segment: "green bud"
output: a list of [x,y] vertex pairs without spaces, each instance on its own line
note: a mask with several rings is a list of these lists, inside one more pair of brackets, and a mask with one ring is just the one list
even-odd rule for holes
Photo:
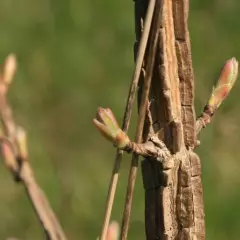
[[112,112],[110,108],[105,109],[100,107],[97,112],[96,118],[92,120],[94,124],[99,131],[106,139],[110,141],[118,148],[122,149],[126,147],[130,141],[128,137],[125,132],[123,132],[115,118],[114,114]]

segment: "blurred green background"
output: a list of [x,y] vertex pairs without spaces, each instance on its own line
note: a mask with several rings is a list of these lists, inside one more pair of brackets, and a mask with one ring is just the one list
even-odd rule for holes
[[[1,63],[9,52],[15,52],[18,58],[19,69],[9,95],[16,119],[28,132],[29,139],[30,157],[37,179],[47,195],[66,232],[69,239],[97,239],[103,217],[106,195],[115,153],[115,149],[99,135],[93,126],[92,121],[98,106],[110,107],[121,122],[133,67],[134,18],[133,13],[133,2],[129,0],[122,1],[36,0],[0,0],[0,57]],[[212,123],[201,135],[202,144],[197,150],[202,160],[203,170],[204,196],[206,213],[207,239],[213,240],[240,239],[240,152],[239,123],[240,119],[239,96],[240,84],[237,83],[228,99],[219,110]],[[209,96],[214,81],[224,61],[233,56],[240,59],[240,29],[239,20],[240,4],[238,0],[191,0],[189,25],[191,36],[196,85],[196,111],[198,115]],[[21,186],[14,183],[2,164],[0,171],[0,240],[14,235],[21,240],[33,240],[43,239],[42,231]],[[129,239],[144,239],[144,197],[140,170],[134,198]],[[128,176],[129,158],[124,158],[113,213],[113,219],[121,220],[126,184]],[[133,136],[135,125],[131,124],[131,136]]]

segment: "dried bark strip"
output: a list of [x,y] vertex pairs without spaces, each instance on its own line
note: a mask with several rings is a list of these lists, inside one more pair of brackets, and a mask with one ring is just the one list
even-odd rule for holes
[[181,104],[182,108],[182,120],[184,128],[184,132],[185,144],[187,148],[193,148],[196,144],[196,135],[195,131],[196,119],[194,107],[194,80],[192,63],[191,54],[191,49],[188,28],[188,22],[189,0],[173,0],[173,12],[174,22],[175,38],[176,50],[178,62],[178,72],[180,83]]
[[[174,21],[175,39],[178,62],[178,71],[180,82],[181,103],[182,109],[182,119],[184,130],[185,146],[189,149],[187,158],[181,162],[179,174],[179,179],[186,179],[180,185],[178,198],[180,203],[179,210],[179,223],[183,228],[179,233],[179,238],[182,239],[181,235],[186,237],[186,233],[193,238],[194,235],[198,239],[205,239],[204,211],[203,200],[203,193],[201,179],[201,167],[199,158],[192,150],[196,144],[196,119],[194,107],[194,80],[191,56],[191,51],[188,27],[188,22],[189,0],[173,0],[173,11]],[[193,164],[191,167],[191,162],[198,162],[198,164]],[[190,173],[195,170],[195,175]],[[198,184],[195,183],[197,179]]]
[[[149,95],[149,110],[146,117],[143,138],[149,140],[153,134],[158,136],[160,140],[164,140],[164,142],[173,155],[172,159],[173,163],[171,167],[162,163],[157,162],[153,159],[145,159],[142,163],[143,180],[145,191],[145,209],[146,231],[147,239],[204,239],[205,235],[204,222],[204,214],[202,196],[201,174],[199,158],[192,150],[196,143],[195,123],[195,114],[193,105],[194,87],[189,35],[187,26],[188,10],[188,1],[183,1],[171,0],[173,1],[162,0],[162,20],[159,26],[159,46],[155,61],[155,69],[152,81],[151,91]],[[136,26],[144,17],[143,12],[136,14]],[[140,83],[140,95],[143,90],[143,79]],[[145,70],[149,63],[145,57],[144,66]],[[135,4],[143,5],[143,1],[138,0]],[[139,5],[136,9],[143,9]],[[140,36],[138,31],[137,38]]]

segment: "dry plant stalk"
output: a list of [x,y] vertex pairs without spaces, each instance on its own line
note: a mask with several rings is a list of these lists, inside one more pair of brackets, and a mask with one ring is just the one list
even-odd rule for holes
[[[223,68],[219,79],[200,117],[196,120],[194,105],[194,82],[190,42],[187,23],[188,19],[189,0],[161,0],[156,2],[147,49],[142,66],[139,84],[138,98],[139,114],[135,142],[131,141],[125,132],[121,130],[111,110],[99,108],[94,123],[100,133],[113,143],[118,149],[134,153],[130,170],[121,233],[121,240],[127,239],[132,201],[138,161],[138,154],[146,158],[142,162],[142,171],[145,194],[145,207],[146,239],[184,239],[205,240],[205,226],[203,196],[201,177],[201,165],[199,157],[193,151],[199,144],[197,137],[202,128],[209,124],[212,117],[222,102],[226,98],[237,78],[238,70],[238,63],[235,58],[228,60]],[[136,35],[135,54],[141,51],[140,40],[145,29],[143,22],[148,4],[148,0],[135,0]]]
[[[140,45],[138,53],[137,53],[135,69],[133,74],[132,81],[129,91],[128,98],[126,106],[123,120],[122,129],[125,133],[128,131],[132,110],[132,108],[138,84],[140,73],[141,75],[141,68],[143,61],[147,44],[152,19],[155,6],[155,0],[149,0],[148,10],[146,12],[146,16],[144,24],[145,27],[142,36],[141,40],[139,44]],[[118,181],[120,167],[123,151],[118,148],[116,155],[109,187],[105,210],[104,219],[102,227],[100,236],[100,240],[106,240],[107,230],[109,225],[112,209],[116,189]],[[134,163],[136,160],[133,159]]]
[[55,240],[66,240],[66,237],[53,211],[52,210],[44,193],[37,183],[34,176],[33,171],[30,165],[28,157],[26,133],[22,128],[16,125],[13,119],[11,109],[7,102],[6,95],[10,84],[15,74],[17,66],[15,55],[11,54],[6,58],[3,70],[0,75],[0,117],[2,126],[1,139],[1,147],[4,163],[7,168],[13,175],[16,181],[24,185],[30,201],[43,228],[46,235],[46,239]]

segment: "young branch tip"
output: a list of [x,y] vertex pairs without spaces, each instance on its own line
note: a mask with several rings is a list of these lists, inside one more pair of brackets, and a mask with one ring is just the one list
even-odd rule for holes
[[107,108],[105,109],[100,107],[97,111],[96,117],[93,121],[94,125],[105,138],[113,143],[116,147],[120,149],[124,149],[129,143],[130,141],[128,137],[125,132],[123,132],[118,123],[114,115],[111,110],[112,109]]
[[229,94],[237,79],[238,75],[238,62],[235,57],[233,57],[226,62],[221,71],[220,76],[213,89],[210,97],[205,107],[204,108],[202,115],[198,118],[196,125],[196,130],[197,134],[199,133],[202,128],[206,127],[206,125],[210,123],[211,119],[211,118],[216,112],[216,111],[227,97]]

